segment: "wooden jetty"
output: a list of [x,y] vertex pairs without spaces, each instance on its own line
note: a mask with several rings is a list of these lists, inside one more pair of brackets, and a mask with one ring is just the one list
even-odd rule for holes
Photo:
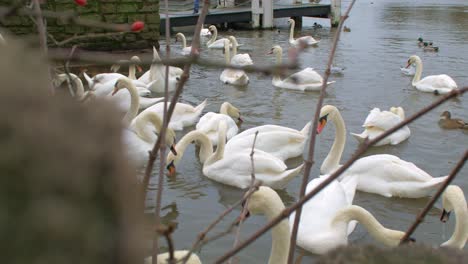
[[[272,19],[274,18],[294,17],[300,26],[301,17],[311,17],[330,18],[332,14],[332,6],[325,4],[296,4],[284,5],[276,4],[270,7],[270,10],[257,6],[253,3],[251,7],[240,7],[228,8],[210,9],[208,14],[205,20],[205,24],[216,24],[231,23],[252,22],[253,27],[271,28],[273,25]],[[175,27],[195,25],[198,19],[198,14],[192,14],[192,10],[188,11],[169,12],[169,15],[171,27]],[[164,32],[165,28],[165,19],[166,15],[162,9],[160,13],[161,25],[161,32]]]

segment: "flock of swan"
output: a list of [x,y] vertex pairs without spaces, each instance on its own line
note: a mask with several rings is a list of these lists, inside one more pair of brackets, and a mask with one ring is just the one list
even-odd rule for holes
[[[258,135],[255,145],[254,172],[257,180],[262,181],[262,187],[252,195],[246,207],[251,214],[262,214],[271,219],[278,215],[285,206],[274,189],[282,189],[301,172],[303,164],[291,169],[286,166],[285,160],[303,155],[310,132],[311,123],[306,123],[301,130],[277,125],[264,125],[250,128],[239,133],[238,123],[242,122],[241,111],[231,103],[225,101],[220,107],[219,113],[209,112],[202,115],[207,99],[196,106],[177,102],[164,142],[172,149],[167,156],[166,162],[169,175],[175,175],[177,165],[182,162],[185,150],[193,143],[199,146],[199,161],[203,165],[202,174],[210,179],[224,184],[244,189],[250,186],[252,169],[250,153],[257,131]],[[356,191],[368,192],[388,197],[417,198],[430,196],[444,181],[447,177],[434,177],[410,162],[388,154],[377,154],[360,158],[337,179],[304,205],[300,221],[297,245],[315,254],[322,254],[347,243],[348,237],[358,223],[362,224],[375,239],[389,246],[396,246],[404,235],[402,231],[388,229],[382,226],[375,217],[363,208],[352,204]],[[147,98],[151,92],[162,92],[165,85],[165,66],[155,64],[137,80],[135,75],[139,61],[138,57],[132,57],[128,76],[116,73],[102,73],[91,77],[84,73],[90,90],[86,93],[80,78],[72,74],[72,81],[77,89],[75,96],[81,100],[92,97],[99,97],[115,101],[122,111],[124,128],[123,138],[129,157],[136,166],[141,167],[146,164],[149,151],[152,147],[162,126],[163,110],[162,98]],[[338,108],[332,105],[326,105],[321,108],[317,133],[322,133],[329,121],[334,125],[336,133],[330,150],[320,167],[321,176],[310,181],[307,187],[307,193],[339,168],[346,141],[346,125]],[[452,237],[440,246],[463,248],[468,238],[468,210],[463,192],[458,186],[450,185],[443,194],[443,211],[454,211],[456,216],[456,226]],[[391,107],[389,111],[373,108],[363,123],[364,132],[351,134],[360,142],[367,138],[373,139],[405,119],[403,107]],[[408,60],[408,67],[416,65],[412,84],[417,90],[439,94],[447,93],[458,87],[447,74],[422,77],[422,60],[414,54]],[[279,88],[301,90],[320,90],[324,79],[311,68],[306,68],[283,79],[278,75],[273,76],[272,85]],[[217,39],[218,34],[215,26],[208,26],[211,38],[206,44],[206,49],[224,49],[225,62],[235,65],[252,65],[253,61],[248,54],[236,54],[240,45],[234,36]],[[269,263],[286,263],[289,247],[290,230],[295,214],[282,222],[273,229],[272,248]],[[219,78],[225,84],[246,86],[250,83],[246,72],[239,69],[224,69]],[[380,141],[376,145],[396,145],[410,137],[410,129],[406,126]],[[312,36],[305,36],[294,40],[294,20],[289,20],[291,26],[289,44],[294,47],[301,43],[312,46],[318,43]],[[182,69],[170,66],[168,81],[169,91],[173,91],[182,73]],[[182,55],[189,54],[191,50],[183,33],[177,33],[176,38],[182,41]],[[270,54],[276,54],[277,64],[282,62],[282,48],[277,45],[271,48]],[[176,140],[175,132],[194,125],[195,129]],[[55,79],[58,84],[70,79],[63,73]],[[155,49],[153,54],[154,60],[161,60]],[[201,263],[196,255],[193,263]]]

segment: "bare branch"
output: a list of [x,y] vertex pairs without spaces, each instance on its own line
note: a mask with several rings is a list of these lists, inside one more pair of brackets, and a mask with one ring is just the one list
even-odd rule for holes
[[[303,198],[306,191],[306,187],[308,183],[311,169],[314,164],[314,159],[316,136],[316,130],[319,116],[323,103],[326,91],[327,83],[330,75],[330,71],[331,67],[335,54],[340,34],[345,21],[348,17],[351,10],[356,0],[353,0],[350,4],[345,13],[341,18],[333,40],[332,48],[330,52],[328,60],[327,67],[325,71],[322,85],[319,98],[317,103],[315,113],[312,122],[312,128],[310,132],[310,138],[308,154],[307,158],[305,161],[304,175],[303,176],[299,194],[299,198]],[[302,207],[299,207],[296,213],[291,233],[290,244],[288,259],[288,263],[291,264],[294,262],[294,256],[297,238],[298,226],[300,219],[302,211]]]
[[468,91],[468,87],[462,87],[464,88],[454,90],[419,111],[413,115],[405,119],[401,123],[386,131],[374,139],[361,144],[357,150],[348,161],[339,168],[326,179],[318,185],[297,202],[285,209],[277,216],[256,232],[246,240],[238,245],[237,247],[225,253],[225,254],[215,261],[215,263],[222,263],[240,251],[277,224],[312,198],[325,187],[337,178],[357,160],[368,148],[397,130],[410,123],[433,109],[449,99],[459,96]]
[[106,33],[92,33],[81,35],[75,35],[59,42],[50,34],[48,34],[49,36],[54,42],[56,46],[63,46],[70,42],[78,40],[88,39],[104,37],[111,37],[123,35],[130,33],[128,32],[108,32]]
[[463,156],[452,170],[447,178],[444,183],[440,187],[436,193],[417,216],[413,223],[406,232],[400,242],[400,245],[407,242],[412,233],[415,231],[419,224],[423,221],[425,216],[434,205],[435,203],[449,184],[450,184],[457,174],[462,168],[468,158],[468,150],[466,150]]
[[[156,226],[156,233],[163,235],[166,239],[168,247],[169,253],[168,251],[169,255],[168,263],[171,264],[177,263],[176,262],[174,257],[174,253],[175,249],[173,241],[172,236],[171,236],[174,231],[176,227],[175,224],[171,223],[166,226],[164,225],[160,225]],[[157,260],[157,255],[156,257],[156,262]],[[153,258],[154,260],[154,255]]]

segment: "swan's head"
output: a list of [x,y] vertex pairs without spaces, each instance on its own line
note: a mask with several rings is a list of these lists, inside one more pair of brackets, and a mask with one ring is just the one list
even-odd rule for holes
[[233,36],[229,36],[228,38],[230,42],[234,45],[238,46],[238,44],[237,39]]
[[319,122],[317,126],[317,134],[320,134],[326,125],[328,121],[329,118],[333,118],[334,116],[337,112],[338,111],[336,107],[331,105],[326,105],[321,108],[321,109],[319,117]]
[[216,26],[212,25],[211,24],[208,28],[209,31],[212,32],[216,32],[217,30]]
[[142,72],[142,69],[140,65],[138,64],[141,64],[141,60],[140,59],[138,56],[132,56],[130,60],[131,63],[136,66],[137,70],[140,72]]
[[179,34],[178,32],[175,36],[175,41],[177,42],[180,37],[181,39],[185,36],[183,34],[179,32]]
[[133,84],[129,78],[125,77],[122,77],[118,79],[115,84],[114,87],[112,94],[113,95],[117,93],[120,89],[124,89],[128,87],[129,86],[133,85]]
[[288,24],[291,24],[296,22],[294,20],[290,18],[289,20],[288,18]]
[[[276,214],[284,208],[284,204],[279,196],[274,190],[269,187],[265,186],[260,186],[258,190],[253,193],[248,200],[247,205],[247,210],[248,214],[253,214],[257,215],[264,214]],[[273,215],[269,215],[273,217]]]
[[461,208],[466,208],[464,209],[468,211],[465,198],[463,192],[459,186],[455,185],[449,185],[445,190],[442,196],[442,201],[443,211],[440,218],[440,221],[444,222],[448,221],[450,214],[454,209],[454,204],[461,204],[463,205],[459,207]]
[[451,119],[451,113],[449,111],[445,111],[440,115],[440,119]]
[[407,64],[406,68],[408,68],[413,64],[419,61],[420,63],[421,59],[420,60],[419,56],[415,55],[411,55],[413,56],[410,56],[407,62]]
[[275,45],[275,47],[274,45],[268,53],[269,54],[275,54],[282,53],[282,49],[279,45]]
[[221,109],[225,109],[227,115],[233,118],[233,119],[237,119],[239,122],[243,122],[242,118],[241,117],[241,113],[239,109],[235,107],[230,103],[228,102],[224,102],[221,107]]

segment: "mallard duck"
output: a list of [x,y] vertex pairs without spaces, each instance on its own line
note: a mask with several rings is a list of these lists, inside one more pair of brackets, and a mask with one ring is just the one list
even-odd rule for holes
[[457,118],[452,119],[451,117],[451,113],[449,111],[445,111],[441,114],[438,124],[439,122],[439,126],[446,129],[455,129],[459,128],[464,129],[468,129],[468,123],[467,123],[461,119]]
[[422,38],[420,36],[418,39],[418,45],[419,47],[423,47],[424,46],[424,42]]
[[351,29],[349,27],[345,26],[344,25],[343,32],[351,32]]
[[437,52],[439,51],[439,47],[434,47],[432,42],[426,43],[428,42],[424,42],[424,45],[423,50],[426,51],[430,51]]

